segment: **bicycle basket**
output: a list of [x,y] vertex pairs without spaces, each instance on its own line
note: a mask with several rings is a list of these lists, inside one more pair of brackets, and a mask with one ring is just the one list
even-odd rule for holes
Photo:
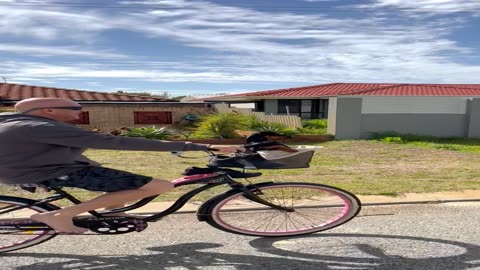
[[256,153],[243,153],[237,154],[233,157],[221,158],[215,158],[210,161],[208,165],[215,167],[232,167],[250,169],[283,169],[304,168],[308,168],[315,150],[306,148],[308,149],[297,149],[298,152],[290,153],[292,152],[276,151],[259,151]]

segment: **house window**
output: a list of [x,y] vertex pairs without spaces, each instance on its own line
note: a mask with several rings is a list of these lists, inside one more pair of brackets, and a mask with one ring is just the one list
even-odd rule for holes
[[134,124],[172,124],[172,114],[171,112],[163,111],[135,111],[134,114]]
[[80,115],[79,114],[79,119],[72,121],[68,122],[72,124],[88,125],[90,124],[89,119],[89,112],[87,111],[82,111]]
[[278,100],[278,112],[280,113],[293,114],[298,115],[300,112],[300,100]]
[[327,117],[328,105],[328,100],[324,99],[320,100],[316,99],[312,100],[305,100],[296,99],[292,100],[278,100],[278,114],[287,114],[300,116],[303,119],[321,119]]

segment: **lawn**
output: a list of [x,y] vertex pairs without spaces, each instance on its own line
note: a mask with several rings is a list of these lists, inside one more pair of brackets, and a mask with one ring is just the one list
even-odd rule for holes
[[[439,142],[410,142],[396,143],[372,140],[368,141],[332,141],[319,144],[324,147],[317,151],[308,169],[274,170],[262,170],[264,176],[253,179],[255,181],[302,181],[328,184],[343,188],[360,195],[389,195],[394,196],[409,192],[419,193],[445,191],[474,190],[480,190],[480,141],[472,141],[468,144],[463,140],[458,142],[450,141],[446,144]],[[180,173],[188,166],[201,166],[207,163],[207,157],[201,157],[203,153],[189,152],[197,159],[181,159],[168,153],[124,151],[88,150],[85,155],[94,160],[100,161],[104,166],[152,176],[164,179],[173,179],[181,177]],[[172,200],[191,187],[184,187],[159,197],[162,200]],[[197,200],[204,200],[219,190],[201,195]],[[92,196],[81,192],[75,192],[82,196]],[[7,193],[12,191],[2,190]]]

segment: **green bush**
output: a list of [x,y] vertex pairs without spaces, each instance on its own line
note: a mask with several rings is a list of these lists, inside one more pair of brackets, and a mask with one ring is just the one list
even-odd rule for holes
[[311,135],[323,135],[327,134],[327,129],[323,129],[307,128],[298,128],[297,131],[298,134]]
[[170,130],[165,127],[157,128],[154,126],[150,127],[149,127],[129,128],[130,129],[124,131],[120,134],[121,136],[134,137],[139,137],[149,139],[166,140],[170,138],[174,133]]
[[379,140],[381,141],[389,143],[405,143],[405,141],[401,138],[403,137],[397,136],[393,137],[385,137]]
[[287,127],[286,125],[280,123],[272,122],[268,122],[259,120],[254,117],[252,117],[250,125],[250,129],[253,131],[261,132],[262,131],[268,131],[275,132],[286,135],[293,135],[298,133],[295,129]]
[[327,129],[328,121],[327,119],[312,119],[310,120],[303,120],[302,122],[302,126],[303,128],[318,129]]
[[250,116],[243,115],[235,113],[214,113],[202,117],[198,125],[193,134],[195,138],[209,138],[224,139],[235,138],[239,137],[236,132],[238,130],[247,130],[252,120]]
[[326,119],[312,119],[310,120],[303,120],[302,123],[302,128],[297,129],[297,131],[301,134],[305,134],[320,135],[327,134],[327,128],[328,120]]

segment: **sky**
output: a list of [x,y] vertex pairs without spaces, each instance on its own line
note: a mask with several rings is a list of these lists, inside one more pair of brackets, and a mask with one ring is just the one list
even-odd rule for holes
[[369,83],[480,83],[480,0],[204,0],[154,0],[142,1],[102,0],[0,0],[0,82],[107,92],[149,92],[154,94],[167,93],[171,96],[203,96],[231,93],[238,93],[341,82]]

